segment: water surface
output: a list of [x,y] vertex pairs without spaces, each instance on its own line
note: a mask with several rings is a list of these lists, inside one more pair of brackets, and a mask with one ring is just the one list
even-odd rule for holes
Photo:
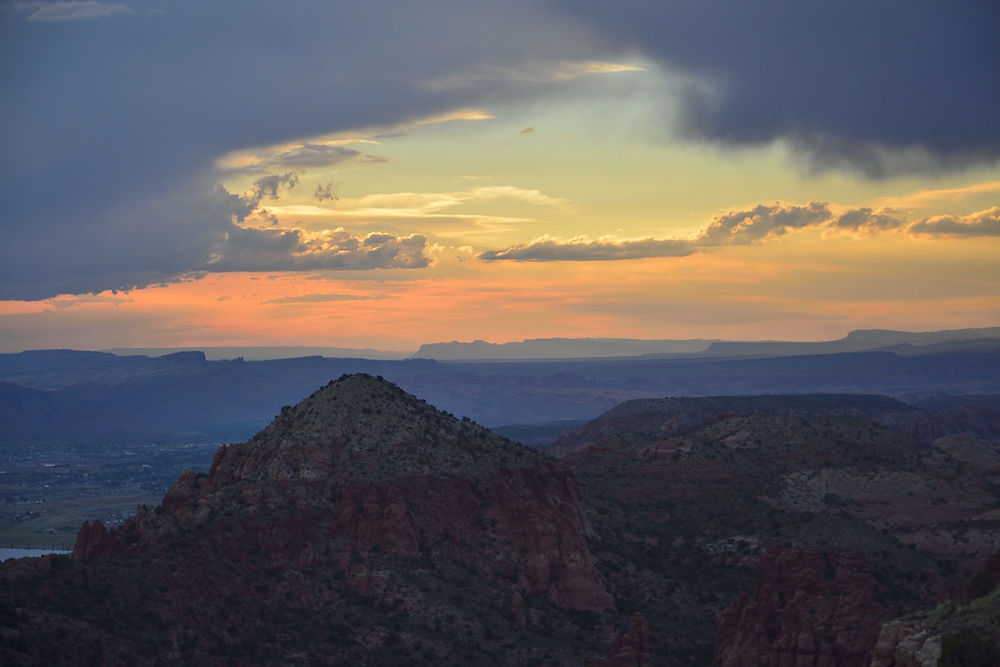
[[8,548],[0,548],[0,561],[4,561],[9,559],[27,557],[37,557],[52,554],[68,554],[72,552],[64,550],[42,549]]

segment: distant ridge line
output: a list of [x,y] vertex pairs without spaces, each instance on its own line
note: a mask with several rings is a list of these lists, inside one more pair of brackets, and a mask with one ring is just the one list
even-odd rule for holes
[[946,344],[958,345],[1000,340],[1000,326],[924,332],[912,332],[877,329],[853,330],[841,339],[810,342],[772,340],[750,341],[732,341],[716,339],[636,339],[614,338],[543,338],[504,343],[492,343],[485,341],[435,343],[422,345],[412,358],[454,361],[564,360],[595,358],[654,357],[692,358],[723,357],[790,356],[883,350],[913,353],[918,348]]

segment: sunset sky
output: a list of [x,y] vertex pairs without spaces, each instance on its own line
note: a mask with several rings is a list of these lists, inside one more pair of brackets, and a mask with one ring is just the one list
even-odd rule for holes
[[0,2],[0,352],[57,347],[79,348],[294,345],[414,349],[423,342],[481,339],[502,342],[549,336],[814,340],[836,338],[855,328],[929,330],[1000,325],[1000,4],[984,1],[799,2],[538,0],[206,2]]

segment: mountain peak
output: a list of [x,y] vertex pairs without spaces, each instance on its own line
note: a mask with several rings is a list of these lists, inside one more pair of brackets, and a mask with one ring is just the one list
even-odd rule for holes
[[334,380],[294,406],[286,406],[270,425],[245,444],[222,449],[216,454],[211,474],[215,483],[252,479],[329,481],[333,483],[382,480],[420,475],[444,478],[456,475],[487,476],[500,470],[536,464],[543,457],[532,450],[494,434],[466,418],[459,419],[428,404],[380,377],[355,373]]

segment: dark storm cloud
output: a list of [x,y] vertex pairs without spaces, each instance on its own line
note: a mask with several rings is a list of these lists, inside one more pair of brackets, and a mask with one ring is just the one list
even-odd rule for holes
[[726,145],[762,144],[785,138],[816,168],[848,167],[876,177],[898,172],[950,169],[997,160],[1000,155],[1000,84],[1000,3],[990,0],[949,3],[936,0],[844,0],[837,2],[748,2],[741,0],[690,2],[651,2],[647,0],[550,0],[550,4],[573,16],[583,18],[619,48],[636,50],[693,79],[682,98],[682,129],[693,136]]
[[[243,214],[239,197],[214,188],[221,175],[212,167],[221,156],[246,148],[282,144],[361,127],[390,126],[467,107],[541,93],[527,84],[489,82],[442,91],[426,85],[431,79],[482,66],[517,67],[527,60],[549,61],[590,56],[592,45],[585,32],[523,2],[493,3],[486,0],[331,2],[320,0],[280,3],[257,0],[145,2],[128,2],[131,12],[97,20],[25,21],[26,11],[0,11],[0,202],[0,298],[33,299],[155,284],[203,270]],[[340,161],[377,159],[339,149],[306,144],[278,156],[262,173],[284,173]],[[369,247],[360,266],[423,266],[427,260],[406,242]],[[233,248],[225,262],[249,266],[242,254]],[[106,12],[77,2],[71,14]],[[293,265],[323,263],[312,256]]]

